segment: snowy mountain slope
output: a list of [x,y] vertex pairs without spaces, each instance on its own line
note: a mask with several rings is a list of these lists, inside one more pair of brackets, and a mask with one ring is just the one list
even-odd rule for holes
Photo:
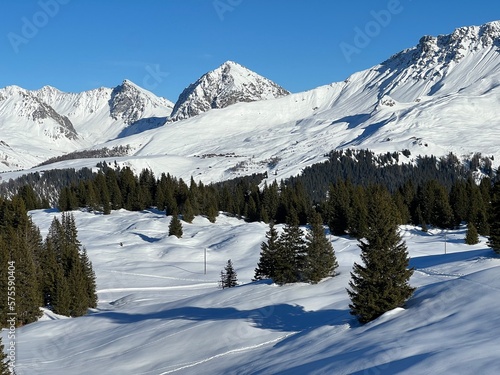
[[[57,316],[49,315],[41,321],[18,329],[17,374],[117,374],[270,374],[457,373],[496,374],[499,348],[500,304],[498,299],[500,259],[486,246],[484,237],[479,245],[469,246],[464,244],[465,229],[447,231],[447,254],[444,254],[444,233],[436,229],[424,234],[410,225],[401,228],[416,270],[410,283],[419,288],[404,309],[397,309],[362,327],[349,313],[346,289],[353,263],[360,260],[357,241],[342,237],[331,237],[340,264],[339,275],[315,285],[298,284],[279,287],[268,282],[250,283],[267,226],[262,223],[247,223],[220,215],[215,225],[198,216],[192,225],[183,223],[185,235],[181,239],[166,237],[166,229],[170,219],[160,212],[128,212],[121,210],[106,216],[75,212],[80,238],[94,264],[100,301],[97,311],[85,317],[57,320]],[[228,259],[232,259],[242,286],[224,290],[217,289],[218,275]],[[45,235],[56,211],[33,211],[33,219]],[[205,248],[207,252],[207,274],[202,273]]]
[[0,150],[0,169],[19,169],[31,166],[40,158],[57,155],[63,150],[69,150],[81,147],[85,145],[68,117],[60,114],[51,106],[38,98],[34,93],[16,86],[10,86],[0,90],[0,139],[2,143]]
[[32,91],[13,86],[0,89],[0,139],[11,147],[0,150],[0,158],[3,162],[0,169],[19,169],[28,168],[49,158],[104,142],[110,139],[163,125],[174,104],[163,98],[159,98],[125,79],[123,84],[113,89],[101,88],[80,93],[65,93],[47,85],[40,90]]
[[[158,175],[164,171],[184,178],[194,177],[207,182],[220,180],[257,172],[268,172],[270,178],[285,178],[298,173],[305,167],[325,159],[324,155],[333,149],[344,148],[363,148],[385,153],[409,150],[412,158],[423,154],[445,155],[451,152],[465,158],[476,152],[494,158],[493,166],[499,166],[500,119],[497,114],[500,101],[500,21],[479,26],[463,27],[448,35],[422,38],[417,46],[398,53],[379,65],[352,75],[342,82],[334,83],[305,92],[287,95],[274,99],[238,103],[150,130],[142,131],[153,126],[143,120],[122,131],[120,138],[101,144],[95,143],[94,148],[125,146],[129,145],[132,151],[128,157],[110,159],[135,169],[150,168]],[[67,162],[72,167],[95,166],[96,159]],[[203,85],[194,90],[197,98],[204,98]],[[63,162],[45,168],[64,167]],[[79,134],[81,130],[68,113]],[[231,67],[239,65],[230,62]]]
[[38,97],[52,106],[60,113],[65,115],[72,120],[79,134],[91,144],[100,143],[116,137],[122,132],[142,119],[163,118],[161,125],[164,123],[165,119],[171,112],[174,104],[166,99],[159,97],[128,80],[124,80],[122,84],[112,89],[108,88],[100,88],[80,93],[65,93],[47,85],[35,93]]
[[205,74],[194,83],[187,87],[180,95],[176,103],[169,121],[176,121],[192,117],[212,109],[224,108],[230,105],[241,102],[248,102],[272,99],[288,95],[289,92],[273,82],[232,61],[227,61],[216,69]]

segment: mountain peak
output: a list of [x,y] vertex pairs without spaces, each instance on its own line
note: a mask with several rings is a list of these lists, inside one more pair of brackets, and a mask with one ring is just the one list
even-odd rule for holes
[[280,86],[266,78],[233,61],[226,61],[217,68],[205,74],[181,93],[172,113],[170,120],[176,121],[192,117],[212,109],[224,108],[230,105],[241,102],[248,102],[272,99],[288,95],[290,93]]

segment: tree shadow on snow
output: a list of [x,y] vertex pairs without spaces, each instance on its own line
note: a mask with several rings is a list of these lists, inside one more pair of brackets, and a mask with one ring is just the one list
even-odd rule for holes
[[484,258],[492,258],[496,256],[493,250],[489,248],[483,248],[485,249],[474,250],[468,251],[456,252],[445,254],[433,255],[411,258],[409,266],[416,269],[420,269],[433,267],[445,264],[450,263],[470,260],[468,261]]
[[123,324],[133,323],[148,320],[177,320],[202,321],[244,320],[249,321],[256,327],[268,330],[282,331],[287,332],[294,332],[312,329],[327,325],[331,325],[344,324],[352,320],[348,310],[338,310],[332,309],[328,310],[306,311],[301,305],[279,304],[266,306],[257,309],[247,310],[239,310],[231,307],[221,308],[212,308],[186,307],[155,312],[147,314],[131,314],[120,312],[104,312],[94,315],[95,318],[109,319],[118,323]]
[[134,234],[138,236],[144,241],[149,243],[153,243],[157,242],[161,240],[161,238],[158,238],[150,237],[141,233],[133,232],[131,233]]

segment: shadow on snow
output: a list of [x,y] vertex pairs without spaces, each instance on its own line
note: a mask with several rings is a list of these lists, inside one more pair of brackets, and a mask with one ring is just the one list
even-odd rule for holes
[[344,324],[352,320],[348,310],[334,310],[336,309],[313,311],[305,311],[302,306],[286,304],[277,304],[250,310],[239,310],[231,307],[217,308],[186,307],[166,310],[145,314],[131,314],[120,312],[106,312],[95,314],[94,317],[99,318],[108,319],[121,324],[125,324],[155,319],[200,321],[214,321],[243,320],[250,321],[256,327],[269,330],[292,332],[302,331],[316,328],[327,325]]

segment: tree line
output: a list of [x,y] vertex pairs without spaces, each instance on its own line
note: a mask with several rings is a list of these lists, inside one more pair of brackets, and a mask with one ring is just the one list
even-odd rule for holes
[[[9,263],[16,267],[11,279],[15,281],[15,305],[9,306],[7,298],[0,299],[0,315],[5,316],[15,306],[17,325],[24,325],[37,320],[41,315],[40,307],[44,306],[51,309],[56,313],[71,316],[80,316],[85,314],[88,308],[96,307],[97,303],[95,276],[91,263],[85,250],[78,241],[75,221],[72,213],[63,213],[61,221],[55,218],[44,241],[38,228],[27,214],[25,201],[17,195],[11,199],[0,199],[0,268],[7,271]],[[7,296],[9,281],[7,273],[2,271],[0,275],[0,295]],[[0,325],[4,326],[7,322],[3,321]]]

